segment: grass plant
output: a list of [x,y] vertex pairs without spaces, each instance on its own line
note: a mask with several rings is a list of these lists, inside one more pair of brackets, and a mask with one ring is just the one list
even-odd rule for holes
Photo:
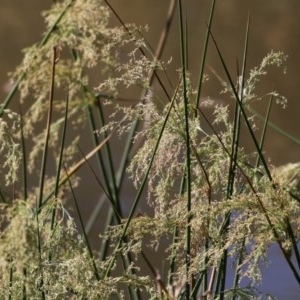
[[[40,42],[24,50],[24,60],[10,76],[14,84],[0,108],[1,166],[0,196],[1,222],[0,249],[0,299],[7,299],[260,299],[259,287],[264,281],[259,268],[268,261],[268,250],[272,245],[277,244],[300,289],[300,256],[298,245],[300,234],[299,200],[300,167],[298,162],[276,169],[265,155],[264,144],[269,126],[277,127],[269,122],[272,106],[276,103],[285,107],[287,99],[272,89],[269,94],[269,104],[265,116],[255,111],[252,104],[256,101],[264,101],[265,95],[257,95],[257,84],[267,75],[269,65],[284,68],[287,57],[284,53],[270,51],[258,67],[251,69],[247,65],[250,27],[250,16],[247,22],[241,70],[238,65],[236,77],[232,76],[213,31],[214,13],[218,3],[213,0],[207,20],[202,55],[194,64],[199,64],[198,74],[190,74],[188,22],[182,0],[171,0],[166,21],[156,49],[152,48],[144,36],[145,29],[126,23],[108,0],[67,0],[54,2],[51,8],[43,14],[47,28],[44,36]],[[209,51],[215,51],[225,74],[225,79],[218,76],[224,88],[221,92],[231,100],[231,104],[225,105],[202,95],[208,69],[207,58]],[[84,219],[81,207],[88,200],[79,198],[76,191],[82,187],[79,170],[84,166],[88,168],[90,176],[101,190],[102,194],[89,219]],[[176,79],[169,75],[169,62],[162,61],[161,57],[169,36],[171,25],[178,27],[178,46],[181,62]],[[126,200],[124,186],[129,179],[136,189],[132,202]],[[91,244],[90,230],[101,219],[100,238]],[[156,252],[164,258],[164,270],[156,268],[152,256]],[[133,90],[135,99],[131,105],[122,105],[128,88]],[[92,149],[87,150],[82,147],[82,137],[90,136]],[[138,206],[146,201],[150,212],[138,213]],[[242,142],[246,137],[255,151],[249,152]],[[96,70],[102,70],[97,84],[91,79]],[[119,159],[114,150],[116,140],[121,147]],[[281,134],[299,143],[297,139],[281,130]],[[119,26],[111,26],[112,17],[119,21]]]

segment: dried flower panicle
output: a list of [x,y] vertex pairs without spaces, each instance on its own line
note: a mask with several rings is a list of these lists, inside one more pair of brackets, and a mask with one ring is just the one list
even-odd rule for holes
[[[14,81],[20,80],[19,87],[21,102],[29,105],[24,115],[24,137],[34,143],[29,155],[28,171],[38,172],[44,143],[45,130],[38,130],[36,125],[43,121],[48,111],[49,84],[53,75],[56,91],[67,89],[69,101],[68,119],[74,131],[85,126],[87,114],[92,115],[91,108],[110,103],[114,111],[98,133],[105,134],[116,129],[120,135],[126,134],[137,119],[142,125],[133,140],[138,149],[129,163],[128,171],[137,189],[146,182],[148,203],[153,209],[153,216],[138,215],[112,226],[100,238],[109,241],[111,251],[103,261],[95,258],[64,205],[65,199],[64,189],[54,198],[50,197],[57,179],[44,175],[43,193],[50,196],[38,208],[36,202],[40,187],[30,189],[26,201],[16,198],[1,207],[1,218],[3,230],[0,235],[0,298],[20,298],[20,291],[26,290],[26,297],[36,298],[44,292],[50,298],[82,297],[88,299],[107,299],[113,296],[124,298],[123,285],[146,291],[154,298],[168,296],[178,299],[185,291],[187,282],[192,284],[204,268],[208,277],[218,272],[225,253],[239,272],[239,281],[250,280],[249,288],[224,291],[225,296],[247,295],[249,300],[253,295],[253,285],[261,281],[260,263],[267,260],[268,248],[275,243],[279,245],[285,257],[290,260],[294,250],[290,229],[298,240],[300,234],[299,201],[299,163],[272,170],[272,177],[265,168],[251,167],[257,153],[248,153],[235,139],[237,134],[227,105],[214,104],[208,133],[201,129],[205,121],[199,113],[195,91],[192,86],[191,74],[187,72],[186,77],[178,76],[179,83],[170,99],[160,99],[153,86],[149,86],[149,78],[159,70],[165,71],[167,64],[158,61],[141,33],[141,29],[133,25],[122,27],[110,27],[110,11],[103,1],[95,0],[55,1],[51,9],[43,14],[47,25],[44,41],[25,50],[23,62],[11,76]],[[11,184],[17,181],[21,157],[19,141],[20,121],[17,115],[5,109],[0,120],[0,155],[5,158],[0,172],[6,171],[5,184]],[[244,83],[238,77],[236,89],[246,108],[249,102],[263,98],[255,94],[256,85],[267,73],[266,68],[273,65],[278,67],[285,63],[286,57],[283,52],[272,52],[263,59],[261,65],[251,70]],[[146,248],[156,251],[164,247],[167,262],[174,265],[169,283],[164,285],[164,280],[140,275],[138,262],[140,253]],[[53,102],[54,117],[51,123],[49,145],[54,157],[59,157],[59,144],[64,120],[65,101],[55,96]],[[141,99],[135,100],[133,105],[116,104],[119,93],[131,88],[143,91]],[[64,161],[74,165],[77,148],[78,136],[65,144]],[[131,254],[135,258],[120,273],[114,260],[119,253],[124,263]],[[51,60],[53,49],[59,45],[61,52],[55,63],[56,70],[52,75]],[[274,91],[270,93],[285,108],[287,99]],[[212,290],[202,292],[201,298],[209,299]],[[250,114],[248,121],[256,128],[255,116]],[[224,92],[232,92],[229,84],[224,84]],[[80,180],[72,177],[72,183],[76,185]],[[7,287],[12,277],[15,284]],[[91,78],[95,71],[100,78]],[[188,183],[187,162],[190,170]]]
[[9,109],[5,109],[0,119],[0,138],[1,142],[0,149],[1,164],[0,177],[0,184],[6,186],[11,185],[17,182],[20,176],[19,172],[22,155],[20,141],[20,119],[19,115]]

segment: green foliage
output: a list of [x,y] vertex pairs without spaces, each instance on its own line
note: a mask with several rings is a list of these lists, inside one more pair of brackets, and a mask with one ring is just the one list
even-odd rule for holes
[[[258,144],[257,128],[263,127],[250,107],[253,101],[263,101],[264,95],[257,95],[256,85],[267,73],[268,66],[284,67],[287,57],[281,52],[270,51],[259,66],[233,80],[230,76],[215,39],[214,44],[228,79],[222,81],[225,93],[230,93],[236,105],[233,118],[231,113],[232,105],[221,105],[212,100],[200,98],[200,91],[207,78],[204,73],[208,42],[213,37],[210,31],[215,1],[213,1],[198,86],[193,87],[193,74],[189,74],[186,53],[187,44],[184,34],[182,17],[180,21],[182,65],[175,80],[168,78],[168,64],[160,60],[161,47],[156,54],[142,35],[144,29],[125,24],[107,1],[85,0],[55,1],[50,10],[44,13],[47,29],[42,41],[25,50],[23,62],[11,76],[16,84],[1,107],[0,130],[0,154],[2,158],[0,192],[6,186],[12,186],[16,189],[13,196],[1,194],[0,274],[0,298],[95,299],[123,298],[138,299],[241,299],[259,299],[256,288],[263,280],[260,271],[261,262],[268,262],[268,248],[276,243],[300,286],[300,256],[297,245],[300,234],[299,203],[299,162],[278,168],[266,163],[263,150],[263,137]],[[107,224],[101,230],[100,249],[92,249],[73,187],[81,184],[77,170],[84,164],[90,167],[110,205],[102,215]],[[121,207],[124,197],[121,187],[127,175],[138,190],[128,216],[124,216]],[[127,140],[119,168],[111,150],[111,139],[116,132]],[[94,143],[94,150],[84,155],[77,146],[82,134],[90,130]],[[164,253],[166,278],[161,277],[162,270],[154,271],[149,252]],[[16,87],[20,93],[20,103],[28,108],[22,116],[9,109]],[[136,88],[138,95],[134,105],[124,105],[118,102],[127,88]],[[136,209],[144,195],[154,214],[137,214]],[[241,131],[254,143],[255,151],[251,153],[241,145]],[[55,159],[56,176],[48,175],[44,167],[51,162],[50,151]],[[273,90],[268,95],[285,108],[287,99]],[[65,130],[69,123],[80,133],[70,140]],[[97,156],[99,169],[92,169],[88,161],[93,154]],[[111,10],[122,24],[115,27],[110,26]],[[52,96],[54,90],[67,92],[67,100]],[[27,179],[39,177],[39,185],[26,186]],[[91,80],[94,70],[100,70],[98,83]],[[235,272],[233,283],[225,283],[229,272]],[[75,213],[66,204],[70,197],[74,201]],[[47,116],[46,130],[37,129]],[[145,276],[144,261],[152,272]],[[152,79],[157,78],[163,97]],[[23,184],[17,183],[22,170]],[[109,107],[113,113],[103,118]],[[178,1],[180,16],[182,12],[181,1]],[[84,156],[78,163],[78,153]],[[97,128],[95,114],[101,127]],[[210,114],[206,107],[214,108]]]

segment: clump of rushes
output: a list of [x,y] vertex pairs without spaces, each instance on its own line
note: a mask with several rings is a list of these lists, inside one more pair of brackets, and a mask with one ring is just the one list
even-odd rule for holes
[[[247,28],[241,73],[236,80],[231,77],[221,51],[211,31],[216,2],[212,0],[200,66],[197,85],[193,86],[195,74],[189,73],[187,49],[189,44],[183,19],[184,11],[181,1],[171,1],[165,26],[157,49],[153,50],[142,34],[147,29],[125,24],[109,1],[91,0],[55,1],[50,10],[44,13],[47,29],[42,40],[24,51],[23,63],[10,75],[15,85],[0,107],[0,154],[2,159],[0,189],[1,211],[0,260],[0,298],[15,299],[24,298],[59,299],[67,297],[77,299],[233,299],[259,299],[258,286],[264,281],[260,271],[261,262],[268,262],[268,248],[276,243],[300,287],[300,255],[296,244],[300,236],[299,201],[299,163],[276,168],[265,157],[263,148],[273,100],[285,107],[288,100],[273,90],[261,96],[255,87],[267,74],[269,66],[284,67],[287,57],[281,52],[271,51],[257,68],[247,71],[248,32]],[[202,97],[202,88],[207,78],[205,74],[207,51],[210,42],[211,51],[216,51],[226,75],[221,93],[229,93],[234,105],[223,105]],[[79,203],[87,201],[76,196],[75,186],[82,186],[77,171],[86,164],[104,193],[87,224],[83,219]],[[181,54],[181,65],[176,79],[168,77],[168,64],[160,60],[176,7],[179,19],[178,48]],[[121,203],[127,203],[122,187],[125,179],[130,179],[137,189],[128,215],[124,215]],[[104,227],[99,230],[101,237],[91,248],[89,232],[98,218],[105,219]],[[270,98],[268,110],[263,122],[252,106],[253,101],[264,101],[265,95]],[[111,144],[117,133],[125,140],[122,157],[114,157]],[[94,148],[85,154],[78,145],[85,132],[90,132]],[[158,251],[164,254],[164,270],[155,270],[150,253]],[[123,92],[131,87],[137,93],[133,105],[122,105]],[[137,214],[137,206],[146,200],[153,210],[152,214]],[[250,153],[242,146],[241,133],[252,142],[255,150]],[[20,99],[19,113],[12,112],[11,104]],[[71,125],[79,135],[69,137],[67,128]],[[46,170],[55,157],[54,175]],[[88,161],[93,156],[97,156],[98,164],[95,168]],[[121,23],[113,28],[110,22],[112,15]],[[98,70],[99,82],[91,79],[94,70]],[[67,97],[55,96],[62,90]],[[46,119],[45,129],[38,130]],[[213,107],[212,112],[203,108]],[[104,200],[109,206],[102,206]]]

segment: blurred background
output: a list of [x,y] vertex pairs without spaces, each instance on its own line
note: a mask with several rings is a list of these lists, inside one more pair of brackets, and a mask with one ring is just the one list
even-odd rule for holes
[[[300,48],[299,38],[300,34],[299,20],[300,14],[300,0],[224,0],[216,2],[216,7],[213,24],[212,31],[219,45],[226,62],[230,69],[232,77],[236,78],[236,70],[237,60],[241,66],[248,14],[250,14],[250,34],[248,56],[248,70],[259,65],[264,56],[272,50],[285,52],[288,56],[287,67],[287,73],[283,74],[281,69],[271,68],[260,86],[262,94],[270,92],[274,84],[276,90],[288,98],[287,108],[283,110],[280,106],[273,106],[270,119],[275,124],[300,140],[298,120],[299,120],[300,106],[298,91],[299,86]],[[13,71],[22,59],[22,49],[40,40],[45,29],[41,11],[50,7],[53,1],[47,0],[42,1],[38,0],[1,0],[0,5],[0,98],[2,103],[9,88],[8,72]],[[141,25],[149,24],[149,30],[145,35],[152,47],[156,47],[161,31],[165,23],[169,0],[110,0],[111,4],[119,14],[125,22]],[[197,75],[207,20],[211,4],[211,0],[185,0],[188,23],[189,55],[189,62],[190,72]],[[285,268],[278,249],[275,247],[270,249],[271,261],[269,267],[264,270],[265,280],[261,290],[265,293],[269,292],[281,299],[299,299],[300,290],[292,276],[291,271]],[[276,165],[299,161],[299,145],[270,128],[267,135],[265,150],[272,163]],[[177,76],[176,71],[180,65],[180,59],[178,33],[178,20],[175,16],[165,50],[162,57],[166,62],[172,55],[173,59],[170,75]],[[203,95],[222,100],[222,96],[219,92],[222,88],[218,80],[210,80],[205,86]],[[208,63],[219,75],[225,79],[225,75],[214,47],[210,43],[208,59]],[[86,216],[90,214],[94,203],[99,197],[99,190],[95,191],[91,188],[83,191],[81,196],[90,198],[91,207],[83,206]],[[265,113],[266,105],[261,105],[261,113]],[[213,74],[207,69],[207,73],[213,78]],[[117,24],[117,20],[113,19],[111,24]],[[162,265],[158,263],[157,268],[161,269]]]

